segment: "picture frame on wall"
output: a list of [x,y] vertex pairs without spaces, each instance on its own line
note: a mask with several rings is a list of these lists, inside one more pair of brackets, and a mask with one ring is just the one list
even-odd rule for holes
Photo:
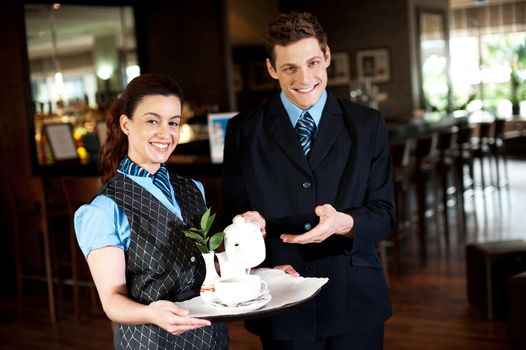
[[348,85],[350,82],[350,73],[349,54],[346,52],[331,52],[331,62],[327,70],[327,74],[328,80],[327,85],[330,86]]
[[238,114],[238,112],[228,112],[224,113],[208,113],[208,133],[210,145],[210,157],[211,163],[217,164],[223,162],[223,157],[224,143],[226,131],[226,127],[229,119]]
[[357,77],[360,81],[366,79],[374,83],[385,83],[391,81],[390,56],[389,49],[385,48],[377,48],[373,49],[358,50],[356,54]]

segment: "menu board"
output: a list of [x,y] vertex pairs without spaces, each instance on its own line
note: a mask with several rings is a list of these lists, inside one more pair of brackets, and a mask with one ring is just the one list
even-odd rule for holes
[[45,131],[49,144],[51,148],[52,154],[55,161],[59,161],[77,159],[78,155],[76,145],[73,137],[72,128],[69,123],[59,123],[57,124],[49,124],[45,125]]

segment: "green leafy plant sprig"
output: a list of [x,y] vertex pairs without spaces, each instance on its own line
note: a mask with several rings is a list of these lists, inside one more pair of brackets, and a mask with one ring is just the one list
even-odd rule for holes
[[208,208],[203,215],[200,222],[200,227],[198,228],[193,227],[187,230],[182,230],[186,236],[194,241],[198,249],[203,253],[208,253],[214,251],[220,246],[223,241],[224,237],[224,232],[218,232],[214,234],[208,234],[212,226],[216,216],[216,213],[211,215],[211,208]]

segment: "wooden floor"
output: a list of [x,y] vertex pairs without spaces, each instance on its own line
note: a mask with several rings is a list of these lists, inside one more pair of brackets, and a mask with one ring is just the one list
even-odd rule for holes
[[[507,326],[505,322],[492,322],[482,319],[478,313],[467,304],[464,253],[465,243],[514,238],[526,239],[526,220],[522,220],[526,211],[526,160],[515,160],[510,162],[510,191],[499,191],[476,191],[474,204],[469,209],[471,213],[468,217],[468,235],[464,238],[453,235],[451,244],[447,249],[432,227],[428,243],[429,257],[426,264],[422,264],[418,258],[417,244],[415,234],[406,242],[402,262],[402,272],[398,277],[390,270],[389,279],[394,315],[386,324],[385,349],[397,350],[424,349],[478,349],[510,349],[507,340]],[[0,305],[0,350],[19,349],[99,350],[112,348],[112,334],[109,321],[102,315],[85,315],[78,325],[71,318],[67,301],[59,302],[61,309],[59,321],[54,327],[49,321],[45,305],[45,293],[39,293],[37,288],[20,318],[12,299],[4,297]],[[261,349],[258,338],[248,333],[240,322],[229,323],[231,342],[230,349],[237,350]]]

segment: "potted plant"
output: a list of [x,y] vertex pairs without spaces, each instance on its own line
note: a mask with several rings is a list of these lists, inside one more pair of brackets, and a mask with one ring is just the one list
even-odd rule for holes
[[517,46],[513,51],[513,58],[511,64],[510,82],[511,84],[511,98],[513,115],[519,115],[520,107],[519,89],[524,79],[521,76],[520,71],[526,69],[526,41],[522,44]]
[[490,68],[494,65],[507,65],[509,68],[509,92],[506,93],[507,97],[512,104],[512,109],[513,115],[519,115],[519,105],[522,98],[520,92],[524,78],[524,74],[526,71],[526,40],[521,43],[519,43],[513,39],[510,35],[503,35],[502,40],[486,45],[487,54],[483,64],[486,68]]
[[217,213],[211,214],[211,208],[208,208],[202,216],[200,222],[200,227],[193,227],[187,230],[183,230],[183,233],[189,238],[193,240],[197,247],[201,252],[205,262],[206,272],[205,279],[200,289],[201,298],[205,301],[210,301],[213,299],[215,292],[215,280],[219,278],[219,276],[215,268],[215,250],[222,244],[224,237],[224,232],[217,232],[213,234],[209,234],[212,227]]
[[195,243],[197,248],[203,253],[209,253],[213,252],[220,246],[223,241],[224,237],[224,232],[217,232],[213,234],[208,234],[212,226],[216,216],[216,213],[211,215],[211,208],[208,208],[202,216],[200,222],[200,227],[196,228],[194,227],[183,231],[186,236],[192,239]]

